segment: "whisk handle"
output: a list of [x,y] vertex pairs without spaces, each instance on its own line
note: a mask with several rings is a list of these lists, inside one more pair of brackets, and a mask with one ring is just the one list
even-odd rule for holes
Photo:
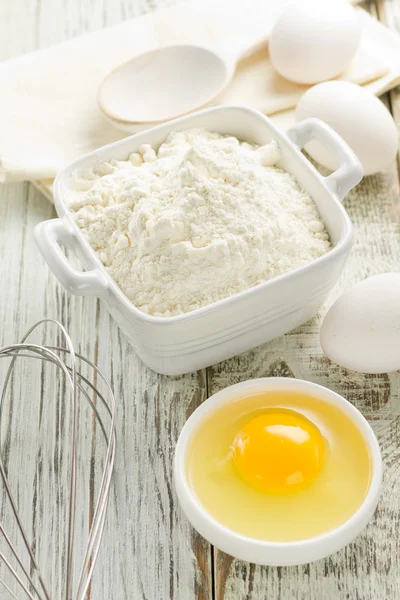
[[34,231],[35,241],[42,255],[53,273],[60,283],[70,292],[76,295],[92,295],[101,297],[105,294],[107,287],[107,281],[102,271],[98,268],[85,271],[79,271],[72,265],[62,249],[62,246],[70,248],[86,268],[84,255],[80,243],[73,231],[68,230],[61,219],[52,219],[41,223],[36,226]]

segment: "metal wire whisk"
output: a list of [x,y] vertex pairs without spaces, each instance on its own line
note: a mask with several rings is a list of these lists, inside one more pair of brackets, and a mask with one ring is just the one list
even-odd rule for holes
[[[75,352],[72,342],[65,328],[59,323],[51,319],[44,319],[33,326],[22,339],[20,343],[0,348],[0,358],[11,358],[0,397],[0,432],[4,403],[17,359],[26,358],[34,358],[54,364],[63,372],[69,389],[73,415],[72,428],[68,520],[65,585],[65,600],[84,600],[89,586],[99,550],[104,527],[115,454],[115,400],[111,387],[102,373],[92,362]],[[78,436],[79,430],[79,410],[78,401],[81,395],[88,402],[99,425],[107,446],[102,476],[82,565],[76,585],[73,585],[73,560],[75,544],[75,518],[77,495]],[[15,593],[1,576],[0,582],[15,600],[52,600],[20,517],[16,501],[11,489],[2,455],[0,455],[0,476],[17,525],[17,530],[27,551],[28,560],[26,565],[13,544],[4,524],[0,520],[0,542],[4,543],[13,558],[9,560],[0,548],[0,560],[16,582],[19,592]],[[45,323],[49,323],[57,327],[65,342],[65,347],[36,345],[27,341],[32,332]],[[93,370],[94,382],[101,380],[107,391],[106,397],[101,394],[97,386],[82,375],[78,367],[83,362]],[[108,422],[107,427],[99,412],[96,402],[92,401],[90,395],[103,404]]]

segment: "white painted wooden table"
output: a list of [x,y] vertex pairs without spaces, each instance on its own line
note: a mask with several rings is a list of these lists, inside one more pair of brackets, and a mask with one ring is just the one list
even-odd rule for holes
[[[118,402],[118,445],[116,470],[102,550],[94,577],[90,597],[94,600],[309,600],[398,600],[400,596],[400,557],[398,546],[400,527],[400,375],[363,376],[348,372],[330,363],[322,354],[318,342],[320,316],[293,333],[232,360],[188,376],[171,378],[156,375],[141,364],[106,310],[96,299],[71,297],[53,279],[35,246],[31,232],[36,223],[54,216],[54,209],[31,184],[0,186],[0,344],[15,342],[29,326],[46,315],[63,321],[82,353],[96,361],[111,379]],[[248,378],[273,375],[293,375],[327,385],[352,401],[371,422],[381,443],[385,468],[384,491],[374,519],[355,543],[326,560],[297,568],[263,568],[237,561],[212,548],[191,529],[177,506],[171,479],[171,467],[175,441],[186,418],[208,395],[229,384]],[[33,524],[37,530],[35,543],[40,559],[46,567],[56,597],[60,597],[57,581],[63,570],[62,540],[65,529],[62,516],[57,518],[53,505],[65,506],[59,475],[65,472],[61,440],[69,425],[61,398],[62,386],[57,384],[51,370],[36,372],[25,365],[14,383],[2,437],[9,473],[19,475],[18,499],[28,505],[24,512],[30,530]],[[87,3],[80,0],[2,0],[0,7],[0,59],[8,58],[114,23],[166,4],[165,0],[105,0]],[[375,273],[399,269],[400,243],[399,165],[395,164],[385,173],[365,179],[344,203],[355,226],[356,241],[351,260],[332,298],[351,283]],[[379,0],[379,5],[368,6],[394,29],[400,30],[400,0]],[[82,504],[78,535],[82,544],[87,530],[93,498]],[[387,99],[395,117],[400,119],[400,94],[394,90]],[[38,490],[50,483],[45,501],[37,501]],[[35,442],[33,421],[40,423],[40,443]],[[89,464],[81,473],[90,478],[96,468]],[[45,398],[46,416],[40,421],[41,400]],[[7,520],[7,515],[0,495],[1,518]],[[0,599],[8,597],[0,590]]]

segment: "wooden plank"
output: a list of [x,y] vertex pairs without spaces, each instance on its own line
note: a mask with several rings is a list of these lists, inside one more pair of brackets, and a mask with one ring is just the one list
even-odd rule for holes
[[[356,281],[376,273],[399,269],[400,244],[399,217],[399,182],[397,166],[393,164],[385,173],[366,178],[346,199],[345,205],[354,225],[355,233],[355,245],[345,272],[320,314],[310,322],[288,335],[208,370],[208,384],[210,394],[228,385],[251,378],[282,375],[307,379],[329,387],[348,398],[370,421],[378,437],[382,449],[385,473],[382,497],[374,518],[358,539],[343,550],[324,560],[300,567],[286,568],[266,568],[238,561],[215,549],[216,600],[321,600],[397,600],[400,596],[400,560],[397,545],[397,534],[400,524],[400,487],[397,476],[400,439],[398,424],[400,409],[399,399],[400,373],[378,376],[362,375],[347,371],[333,364],[323,355],[318,338],[319,329],[323,315],[338,294]],[[380,14],[382,18],[382,4],[390,17],[389,23],[400,32],[400,1],[382,0]],[[391,101],[396,121],[400,120],[399,92],[391,92]]]
[[211,562],[208,544],[194,532],[178,507],[173,488],[171,468],[176,440],[187,417],[205,397],[205,372],[182,377],[170,378],[159,376],[145,368],[107,314],[103,313],[100,319],[101,341],[99,345],[99,363],[106,362],[109,354],[108,347],[115,348],[111,371],[111,379],[118,396],[118,460],[115,478],[115,496],[112,500],[107,524],[106,539],[93,588],[93,597],[97,598],[180,599],[198,598],[204,600],[211,598]]
[[[205,371],[184,377],[168,378],[156,375],[143,366],[104,306],[97,299],[74,297],[65,292],[50,273],[34,244],[32,230],[36,223],[55,216],[53,207],[29,184],[0,186],[0,282],[0,344],[16,341],[29,326],[44,316],[50,316],[62,321],[68,329],[78,349],[98,364],[111,379],[117,397],[117,424],[118,440],[116,469],[103,544],[91,591],[91,598],[113,600],[187,600],[191,598],[211,600],[211,553],[209,545],[195,533],[181,514],[174,496],[171,471],[173,451],[177,436],[186,419],[206,395]],[[66,495],[62,490],[62,483],[67,473],[69,445],[64,436],[68,434],[70,423],[61,395],[62,390],[51,368],[37,371],[30,365],[23,365],[14,384],[12,402],[8,401],[4,416],[2,438],[8,467],[15,483],[18,475],[18,501],[24,506],[23,517],[30,530],[33,524],[38,532],[35,545],[55,598],[59,598],[64,561]],[[28,5],[22,0],[0,5],[0,58],[6,58],[66,39],[74,35],[110,24],[171,2],[160,0],[105,0],[100,3],[65,2],[61,0],[36,0]],[[82,448],[89,459],[81,464],[80,480],[84,485],[78,508],[77,555],[81,556],[93,509],[92,482],[98,476],[100,456],[91,449],[93,431],[92,420],[86,415],[82,428]],[[0,509],[7,525],[13,531],[10,515],[4,505],[4,496],[0,495]],[[34,431],[41,415],[43,425],[36,442]],[[49,493],[41,502],[38,498],[40,491],[49,487]],[[8,599],[2,588],[0,598]],[[5,366],[0,360],[1,376]]]

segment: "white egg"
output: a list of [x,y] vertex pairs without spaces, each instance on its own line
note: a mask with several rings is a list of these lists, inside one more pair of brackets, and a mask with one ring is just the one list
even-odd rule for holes
[[[374,174],[388,167],[395,158],[398,148],[398,133],[396,125],[391,115],[382,102],[370,92],[362,87],[348,82],[340,81],[330,81],[315,86],[307,91],[300,100],[296,109],[296,123],[312,116],[324,121],[337,131],[353,150],[362,164],[365,175]],[[314,141],[306,145],[306,149],[317,162],[326,167],[333,170],[338,167],[337,161],[325,146],[318,142]]]
[[277,72],[287,79],[302,84],[313,84],[333,78],[343,72],[352,60],[358,47],[360,36],[360,24],[356,13],[346,0],[297,0],[288,4],[278,18],[271,33],[269,41],[269,51],[271,63]]
[[348,369],[365,373],[381,373],[394,371],[400,369],[400,273],[387,273],[368,278],[358,283],[339,298],[330,309],[323,322],[320,334],[321,345],[325,353],[331,360]]

